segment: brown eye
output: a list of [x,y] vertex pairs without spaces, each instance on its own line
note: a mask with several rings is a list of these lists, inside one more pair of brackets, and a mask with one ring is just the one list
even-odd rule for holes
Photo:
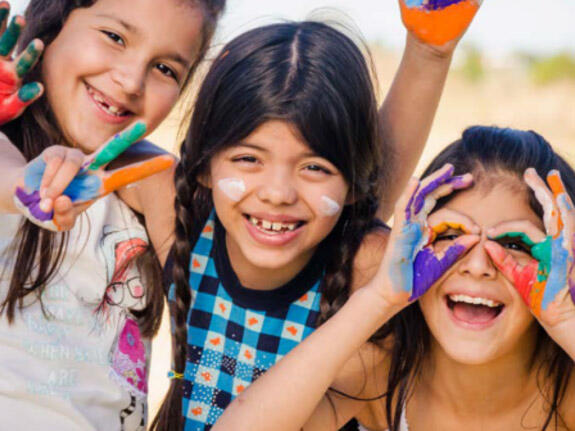
[[501,246],[509,250],[517,251],[522,253],[531,254],[531,247],[524,242],[518,238],[512,237],[500,237],[497,241]]

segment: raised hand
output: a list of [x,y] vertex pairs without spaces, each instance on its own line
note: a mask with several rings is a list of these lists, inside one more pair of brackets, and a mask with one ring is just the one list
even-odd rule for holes
[[402,18],[405,27],[421,41],[428,44],[440,46],[450,42],[456,43],[466,30],[473,19],[483,0],[399,0]]
[[[478,235],[464,235],[455,240],[447,249],[437,252],[431,244],[436,235],[451,227],[461,228],[457,221],[439,220],[431,228],[428,223],[428,216],[438,199],[451,193],[455,190],[469,187],[472,183],[472,175],[453,176],[454,168],[450,164],[420,182],[414,179],[410,181],[407,189],[398,202],[394,216],[394,225],[382,265],[384,278],[392,287],[392,292],[386,292],[385,297],[390,304],[400,304],[415,300],[420,297],[471,247],[479,240]],[[474,229],[468,233],[477,233]]]
[[[532,246],[531,253],[533,258],[529,263],[521,264],[499,245],[492,241],[486,243],[485,248],[500,271],[510,280],[534,315],[543,323],[553,326],[567,319],[575,318],[575,273],[574,269],[575,227],[575,212],[573,204],[564,187],[558,171],[551,171],[547,177],[547,186],[534,169],[528,169],[524,176],[526,182],[533,191],[544,211],[545,234],[529,232],[528,229],[510,233],[522,237],[526,243]],[[496,239],[505,234],[493,229],[488,234],[490,238]]]
[[20,35],[21,31],[25,24],[24,18],[20,16],[14,17],[6,28],[6,22],[10,11],[8,2],[0,2],[0,28],[2,32],[0,39],[0,126],[18,117],[25,109],[29,105],[41,96],[43,90],[41,84],[33,82],[22,85],[22,79],[36,64],[43,50],[43,43],[39,40],[33,40],[16,59],[12,60],[12,53]]
[[71,228],[74,223],[59,223],[54,211],[54,202],[63,194],[66,202],[84,211],[95,200],[122,187],[169,168],[174,164],[174,157],[147,142],[138,142],[145,134],[146,128],[143,123],[136,123],[115,136],[92,155],[84,156],[77,150],[61,146],[48,148],[37,158],[28,164],[21,186],[16,188],[14,202],[23,214],[34,223],[46,229],[57,231]]

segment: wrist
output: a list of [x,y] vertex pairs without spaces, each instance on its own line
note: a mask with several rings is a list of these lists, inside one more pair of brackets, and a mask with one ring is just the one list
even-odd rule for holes
[[457,41],[452,41],[440,46],[431,45],[420,40],[414,35],[408,31],[406,39],[405,52],[406,56],[411,53],[421,59],[428,61],[450,64],[454,52],[457,45]]

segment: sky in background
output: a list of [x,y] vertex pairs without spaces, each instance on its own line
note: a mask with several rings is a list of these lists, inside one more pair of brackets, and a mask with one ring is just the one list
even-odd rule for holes
[[[465,43],[472,43],[489,54],[500,55],[515,51],[524,51],[543,54],[551,54],[563,51],[575,52],[575,0],[485,0],[465,39]],[[227,11],[223,18],[217,40],[225,42],[234,36],[250,28],[282,19],[300,20],[310,16],[313,11],[319,8],[332,8],[328,16],[350,21],[362,32],[364,37],[370,41],[378,41],[393,48],[402,48],[405,33],[400,21],[398,4],[396,0],[228,0]],[[11,0],[14,10],[22,11],[27,3],[27,0]],[[326,11],[318,16],[326,16]]]
[[[575,51],[575,0],[485,0],[473,24],[465,38],[466,42],[474,44],[486,51],[508,52],[515,50],[537,52]],[[227,37],[252,26],[271,21],[275,18],[304,19],[316,8],[326,7],[335,8],[346,13],[361,30],[364,36],[369,40],[377,40],[394,47],[401,47],[404,40],[404,32],[400,19],[397,0],[228,0],[228,9],[223,21],[221,34]],[[258,18],[264,15],[266,19]]]

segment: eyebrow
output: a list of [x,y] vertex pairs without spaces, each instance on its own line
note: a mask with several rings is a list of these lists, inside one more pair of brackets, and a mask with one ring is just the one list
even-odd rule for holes
[[[239,146],[247,147],[251,148],[264,152],[268,153],[271,152],[267,149],[256,144],[249,143],[247,142],[241,141],[236,145]],[[299,154],[300,157],[307,158],[315,157],[320,158],[325,158],[313,152],[309,151],[304,153]]]

